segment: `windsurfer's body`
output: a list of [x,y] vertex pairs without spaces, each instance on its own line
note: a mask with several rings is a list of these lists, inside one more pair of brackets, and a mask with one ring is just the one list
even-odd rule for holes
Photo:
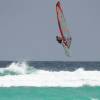
[[63,45],[63,47],[65,47],[69,48],[71,43],[71,37],[64,40],[63,39],[61,36],[56,36],[56,40],[59,41],[57,42]]

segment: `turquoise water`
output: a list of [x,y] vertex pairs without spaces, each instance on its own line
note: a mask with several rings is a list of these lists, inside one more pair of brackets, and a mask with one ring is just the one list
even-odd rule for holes
[[54,88],[50,87],[11,87],[9,88],[0,88],[0,100],[100,100],[100,87],[88,87],[72,88],[68,88],[52,87]]

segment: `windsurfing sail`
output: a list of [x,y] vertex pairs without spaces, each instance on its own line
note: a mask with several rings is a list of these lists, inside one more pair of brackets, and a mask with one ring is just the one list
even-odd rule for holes
[[70,32],[67,25],[66,20],[64,16],[62,8],[60,2],[58,1],[56,5],[56,11],[58,24],[60,33],[61,38],[62,36],[63,45],[65,52],[68,56],[70,55],[69,52],[70,47],[72,39],[70,33]]

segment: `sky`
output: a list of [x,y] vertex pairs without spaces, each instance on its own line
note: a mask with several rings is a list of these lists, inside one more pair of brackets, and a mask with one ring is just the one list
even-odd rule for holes
[[0,60],[16,60],[20,61],[21,60],[33,60],[33,61],[37,60],[41,61],[44,60],[55,61],[53,60],[64,61],[100,61],[100,44],[99,46],[100,40],[100,0],[64,0],[62,1],[63,9],[64,14],[67,21],[72,38],[72,43],[70,51],[71,53],[71,57],[67,57],[65,56],[63,47],[59,44],[57,43],[56,39],[56,35],[57,35],[59,31],[57,21],[55,8],[56,2],[58,0],[0,0]]

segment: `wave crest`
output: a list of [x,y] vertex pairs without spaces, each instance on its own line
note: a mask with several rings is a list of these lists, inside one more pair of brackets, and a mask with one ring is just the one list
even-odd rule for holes
[[23,62],[19,63],[18,61],[18,63],[12,62],[14,63],[10,63],[12,64],[10,65],[5,68],[0,68],[0,76],[9,75],[15,75],[28,74],[34,72],[36,69],[30,66],[25,62]]
[[[5,74],[5,75],[0,76],[0,87],[20,86],[27,86],[44,87],[78,87],[86,85],[93,86],[100,86],[100,71],[86,71],[82,68],[77,69],[77,70],[72,72],[70,71],[58,71],[60,72],[54,71],[49,71],[36,69],[30,66],[25,62],[21,62],[23,63],[13,63],[7,67],[6,68],[2,68],[0,69],[0,73]],[[13,74],[13,75],[11,74],[12,72]]]

